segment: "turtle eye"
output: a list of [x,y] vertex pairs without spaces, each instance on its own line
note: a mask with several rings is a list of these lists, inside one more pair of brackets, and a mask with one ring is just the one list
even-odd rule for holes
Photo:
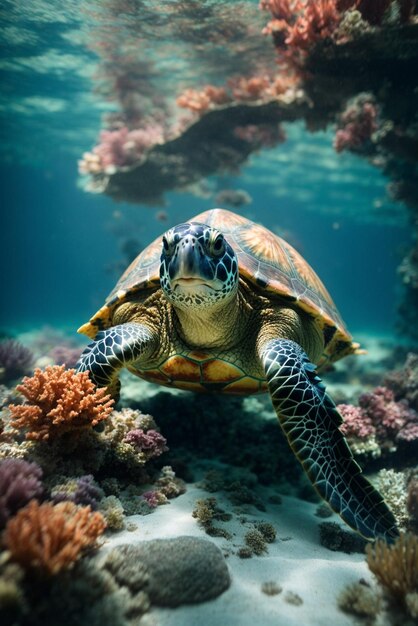
[[170,245],[167,238],[164,236],[162,238],[162,242],[164,251],[167,255],[171,254],[172,250],[172,246],[170,246]]
[[225,242],[224,238],[222,234],[218,234],[212,242],[210,247],[211,251],[215,256],[219,256],[223,254],[225,250]]

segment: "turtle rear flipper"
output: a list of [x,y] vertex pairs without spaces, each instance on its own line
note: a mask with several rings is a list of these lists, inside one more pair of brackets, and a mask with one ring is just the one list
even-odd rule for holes
[[88,370],[92,381],[99,387],[107,387],[112,396],[116,399],[118,398],[120,385],[118,378],[118,371],[141,358],[146,358],[155,347],[157,339],[154,333],[145,325],[133,322],[114,326],[106,330],[98,332],[94,341],[88,345],[81,355],[76,367],[79,372]]
[[395,518],[378,492],[364,476],[339,428],[342,422],[342,418],[315,372],[315,367],[298,344],[289,340],[278,339],[267,342],[262,349],[261,358],[264,366],[273,404],[289,443],[317,491],[343,519],[350,526],[368,539],[383,538],[388,541],[393,541],[398,535]]

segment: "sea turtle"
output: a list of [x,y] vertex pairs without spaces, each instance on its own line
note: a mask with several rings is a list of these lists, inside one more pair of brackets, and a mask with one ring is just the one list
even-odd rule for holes
[[118,371],[124,367],[134,374],[155,383],[197,391],[237,394],[250,394],[268,391],[286,437],[317,491],[348,524],[367,538],[382,537],[389,541],[397,536],[395,520],[380,495],[362,474],[339,428],[342,419],[316,372],[317,367],[355,352],[358,348],[347,331],[327,290],[305,260],[286,242],[261,225],[223,209],[212,209],[172,228],[148,246],[125,271],[103,307],[79,331],[95,340],[83,351],[78,366],[79,371],[89,370],[92,379],[98,386],[106,386],[115,397],[119,390]]

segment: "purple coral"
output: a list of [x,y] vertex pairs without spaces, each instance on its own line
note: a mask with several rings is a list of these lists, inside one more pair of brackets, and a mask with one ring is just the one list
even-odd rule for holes
[[30,463],[21,459],[14,459],[10,458],[2,461],[0,464],[0,529],[5,526],[9,518],[13,516],[18,510],[27,504],[30,500],[41,498],[44,492],[44,489],[41,481],[42,477],[42,469],[35,463]]
[[55,365],[64,365],[68,368],[75,368],[78,361],[80,357],[82,351],[82,347],[74,347],[67,345],[58,345],[51,349],[48,356],[52,359]]
[[153,429],[146,431],[139,429],[135,429],[128,432],[124,439],[125,443],[132,445],[137,451],[142,453],[146,456],[147,460],[159,456],[168,449],[166,445],[167,441],[160,433]]
[[19,341],[12,339],[7,339],[0,342],[0,368],[2,370],[2,379],[5,381],[11,381],[21,377],[24,375],[29,373],[34,363],[34,356],[31,350],[23,345]]
[[52,499],[54,503],[65,501],[70,501],[83,506],[89,505],[95,511],[98,507],[98,502],[104,495],[103,491],[100,488],[95,482],[93,475],[84,475],[74,481],[69,481],[66,483],[59,485],[52,490]]

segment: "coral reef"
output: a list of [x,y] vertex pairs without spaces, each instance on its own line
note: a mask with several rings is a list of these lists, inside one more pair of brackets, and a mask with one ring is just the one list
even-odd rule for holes
[[378,111],[373,96],[366,94],[360,94],[352,101],[348,103],[346,109],[341,113],[334,141],[334,147],[337,152],[341,152],[344,150],[349,150],[353,152],[369,154],[373,149],[372,140],[373,134],[377,132],[378,128]]
[[192,516],[198,520],[198,522],[208,535],[213,536],[221,536],[226,538],[230,538],[230,534],[223,528],[214,525],[214,521],[228,521],[231,519],[232,515],[226,512],[218,506],[216,498],[211,497],[204,499],[200,499],[196,501]]
[[418,413],[410,407],[406,399],[396,400],[394,392],[387,387],[379,386],[372,391],[360,395],[358,407],[342,404],[337,406],[344,420],[341,430],[347,437],[354,452],[358,454],[370,453],[375,456],[396,451],[398,446],[416,442],[418,438]]
[[12,339],[7,339],[0,341],[0,381],[5,382],[13,381],[30,372],[34,363],[35,358],[31,350],[23,345],[19,341]]
[[51,491],[51,500],[55,503],[66,501],[71,501],[78,505],[83,505],[90,506],[92,510],[97,510],[100,499],[104,496],[102,489],[95,483],[93,475],[86,475],[75,479],[68,479],[63,483],[55,484]]
[[96,389],[89,377],[88,372],[77,373],[73,370],[65,370],[65,366],[47,366],[44,371],[37,367],[32,378],[25,377],[17,389],[28,401],[22,405],[11,404],[9,408],[12,415],[12,426],[26,431],[26,438],[30,440],[45,440],[62,436],[65,433],[78,431],[91,428],[110,415],[114,402],[104,389]]
[[404,473],[395,471],[392,469],[381,469],[378,474],[378,488],[395,517],[397,524],[400,528],[407,528],[409,517],[407,507],[407,479]]
[[70,502],[65,502],[54,505],[48,503],[40,504],[33,499],[27,506],[19,510],[17,514],[8,521],[3,536],[4,546],[10,551],[12,559],[26,569],[32,569],[46,575],[53,575],[71,566],[81,555],[82,551],[95,545],[99,536],[104,532],[106,525],[103,517],[99,512],[92,513],[90,507],[80,507]]
[[145,432],[143,429],[138,428],[129,431],[124,438],[124,442],[132,446],[139,455],[143,458],[145,462],[152,458],[158,457],[164,452],[168,450],[166,445],[167,441],[159,432],[153,429],[150,429]]
[[182,604],[190,604],[202,602],[215,598],[225,591],[230,586],[230,577],[228,569],[221,551],[214,543],[202,538],[186,536],[180,536],[172,539],[158,539],[139,543],[134,546],[126,545],[114,549],[109,557],[111,570],[117,580],[125,581],[128,585],[135,584],[135,578],[130,582],[130,574],[140,562],[139,576],[141,581],[147,576],[147,585],[146,590],[152,603],[158,606],[171,607],[176,607]]
[[362,582],[349,584],[341,593],[338,598],[338,606],[344,611],[361,617],[374,618],[379,614],[382,606],[382,600],[380,595],[375,592],[370,586]]
[[407,610],[408,610],[407,598],[410,594],[415,594],[418,590],[418,537],[412,534],[403,534],[390,546],[380,539],[373,545],[368,545],[366,549],[367,563],[370,569],[373,573],[384,590],[392,600]]
[[245,534],[244,539],[246,544],[253,554],[259,556],[267,552],[267,543],[264,535],[259,530],[255,529],[251,529]]
[[33,499],[40,499],[44,493],[44,488],[41,480],[43,472],[41,468],[35,463],[30,463],[21,459],[10,458],[0,461],[0,530],[4,527],[9,519],[16,514],[18,510],[27,504]]

